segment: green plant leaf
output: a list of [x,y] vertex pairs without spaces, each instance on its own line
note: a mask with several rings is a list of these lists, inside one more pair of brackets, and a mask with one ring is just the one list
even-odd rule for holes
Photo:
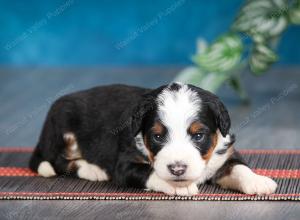
[[254,75],[261,75],[267,70],[268,70],[271,65],[272,64],[261,59],[261,57],[256,55],[252,55],[249,60],[249,65],[251,70]]
[[231,27],[233,31],[244,33],[250,36],[261,35],[266,37],[264,38],[273,37],[283,32],[283,30],[287,27],[288,23],[287,15],[289,6],[287,1],[283,0],[254,0],[250,1],[246,1],[246,4],[242,8],[239,14]]
[[290,10],[288,16],[289,14],[289,19],[291,23],[298,25],[300,24],[300,1],[298,1],[295,7]]
[[278,60],[278,57],[274,51],[266,45],[261,43],[257,43],[259,44],[255,44],[254,48],[250,57],[249,62],[250,68],[253,74],[254,73],[256,75],[260,75],[268,69],[272,64]]
[[207,72],[214,72],[221,73],[229,71],[235,67],[240,61],[243,49],[241,40],[238,35],[230,34],[225,34],[219,38],[213,43],[207,47],[205,51],[192,57],[193,61]]
[[264,61],[272,63],[276,61],[277,61],[278,58],[274,51],[264,44],[256,44],[255,47],[254,51],[254,55],[261,55],[264,59]]

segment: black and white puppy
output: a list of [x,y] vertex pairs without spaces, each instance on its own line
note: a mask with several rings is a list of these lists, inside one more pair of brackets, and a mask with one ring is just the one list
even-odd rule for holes
[[119,186],[146,188],[172,195],[193,195],[198,193],[197,185],[209,180],[225,188],[235,189],[248,194],[269,194],[275,191],[277,184],[270,178],[256,174],[247,167],[233,146],[234,136],[229,134],[231,124],[227,110],[220,100],[212,93],[191,85],[173,83],[153,90],[123,85],[115,85],[98,87],[64,96],[59,99],[52,105],[45,122],[39,141],[30,161],[30,167],[40,175],[46,177],[64,174],[70,174],[86,180],[97,181],[111,181]]

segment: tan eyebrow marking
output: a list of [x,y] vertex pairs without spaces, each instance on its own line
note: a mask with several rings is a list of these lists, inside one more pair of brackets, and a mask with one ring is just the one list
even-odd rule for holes
[[154,161],[154,156],[151,150],[150,149],[150,145],[148,140],[146,136],[144,136],[144,142],[146,149],[147,147],[148,154],[149,155],[147,155],[149,160],[152,165]]
[[189,132],[192,134],[194,134],[198,133],[201,129],[202,128],[204,128],[204,126],[201,122],[197,121],[196,121],[192,123],[189,128]]
[[202,157],[205,161],[206,159],[206,163],[207,163],[209,159],[210,159],[215,148],[217,144],[217,141],[218,137],[216,133],[214,134],[212,134],[211,137],[212,144],[211,145],[209,148],[208,152]]
[[72,160],[81,159],[82,157],[82,155],[79,147],[77,141],[75,134],[71,132],[64,133],[63,138],[64,139],[66,146],[64,158],[68,160]]
[[152,131],[156,134],[162,134],[164,130],[164,129],[163,125],[159,122],[155,122],[154,126],[152,127]]

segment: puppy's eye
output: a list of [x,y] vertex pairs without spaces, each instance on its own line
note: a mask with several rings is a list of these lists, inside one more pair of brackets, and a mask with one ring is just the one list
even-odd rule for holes
[[159,143],[163,141],[163,136],[159,134],[154,134],[153,137],[154,141]]
[[192,138],[193,138],[193,140],[197,142],[201,142],[204,138],[204,134],[202,133],[198,133],[194,134]]

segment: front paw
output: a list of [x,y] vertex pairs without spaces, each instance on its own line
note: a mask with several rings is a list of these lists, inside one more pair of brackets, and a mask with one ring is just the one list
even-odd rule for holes
[[167,182],[160,178],[156,173],[152,173],[149,177],[146,183],[146,187],[149,189],[160,192],[162,192],[169,195],[175,195],[176,193],[175,187],[174,187]]
[[259,175],[254,173],[250,168],[244,165],[235,165],[232,169],[230,174],[218,180],[217,183],[223,188],[227,188],[231,189],[238,190],[244,193],[249,194],[266,195],[274,193],[277,187],[277,185],[275,181],[268,177]]
[[175,188],[176,194],[176,195],[183,196],[190,196],[198,194],[198,188],[196,184],[194,183],[190,184],[189,186],[185,187],[177,187]]
[[250,178],[249,178],[247,182],[246,181],[241,184],[241,191],[247,194],[267,195],[274,193],[277,187],[277,183],[275,181],[268,177],[255,174]]
[[180,187],[172,185],[166,181],[160,178],[156,173],[152,173],[149,178],[146,184],[146,186],[147,188],[155,191],[162,192],[169,195],[189,196],[190,196],[194,195],[198,193],[198,188],[196,184],[194,183],[189,184],[191,185],[186,186],[182,186]]

